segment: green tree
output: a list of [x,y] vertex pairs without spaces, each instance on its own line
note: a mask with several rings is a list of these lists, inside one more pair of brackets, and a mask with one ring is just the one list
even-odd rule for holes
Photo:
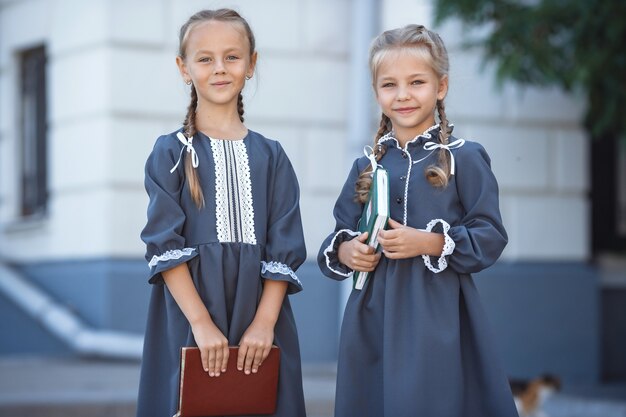
[[456,17],[466,24],[490,28],[485,36],[476,35],[465,42],[468,47],[482,47],[486,61],[495,63],[498,81],[512,80],[522,84],[540,86],[558,86],[567,91],[576,91],[586,95],[589,107],[583,124],[594,137],[618,137],[626,129],[626,0],[436,0],[435,5],[436,22],[440,23],[449,18]]

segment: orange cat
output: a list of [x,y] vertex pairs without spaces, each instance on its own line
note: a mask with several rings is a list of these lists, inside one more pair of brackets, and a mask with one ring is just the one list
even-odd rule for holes
[[545,374],[537,378],[528,381],[514,380],[510,380],[510,383],[518,413],[520,417],[548,417],[546,413],[541,409],[546,399],[556,392],[560,390],[561,383],[559,378],[549,374]]

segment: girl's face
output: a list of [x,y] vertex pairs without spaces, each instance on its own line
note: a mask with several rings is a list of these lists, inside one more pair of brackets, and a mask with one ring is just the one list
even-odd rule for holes
[[244,87],[246,76],[251,77],[254,71],[256,60],[256,52],[250,57],[250,46],[243,27],[237,23],[214,21],[209,21],[198,24],[188,32],[185,48],[185,58],[177,57],[177,64],[182,76],[185,81],[191,80],[196,89],[198,97],[198,110],[215,105],[232,105],[236,106],[238,95]]
[[383,113],[389,117],[392,123],[397,139],[403,142],[414,138],[435,124],[434,112],[436,107],[437,100],[442,100],[447,92],[448,81],[447,76],[439,78],[425,58],[419,57],[417,53],[400,50],[390,50],[379,65],[375,85],[376,96]]

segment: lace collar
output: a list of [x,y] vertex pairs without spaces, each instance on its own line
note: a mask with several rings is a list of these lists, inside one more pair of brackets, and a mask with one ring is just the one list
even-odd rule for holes
[[[391,131],[383,136],[377,141],[377,145],[381,144],[388,141],[394,141],[397,148],[403,150],[407,150],[409,145],[417,142],[422,139],[431,139],[436,130],[438,130],[440,126],[439,124],[435,124],[405,144],[404,149],[400,146],[399,142],[395,136],[395,132]],[[451,132],[454,126],[455,125],[451,124],[449,126]]]

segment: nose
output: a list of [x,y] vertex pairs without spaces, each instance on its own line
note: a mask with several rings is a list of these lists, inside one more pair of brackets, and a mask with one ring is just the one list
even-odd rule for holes
[[224,74],[225,72],[225,67],[222,61],[221,60],[217,60],[215,61],[214,72],[216,74]]
[[411,97],[410,96],[407,89],[402,87],[400,87],[399,89],[398,87],[396,99],[399,101],[405,101],[409,99]]

